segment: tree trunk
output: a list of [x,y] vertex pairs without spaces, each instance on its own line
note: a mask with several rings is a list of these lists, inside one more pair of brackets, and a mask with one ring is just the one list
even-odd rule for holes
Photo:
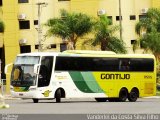
[[72,41],[68,41],[67,46],[67,50],[74,50],[75,48],[74,47],[74,43]]
[[158,64],[160,60],[160,54],[158,53],[154,53],[154,55],[157,61]]
[[106,51],[107,49],[107,45],[108,43],[106,39],[103,39],[101,43],[101,49],[102,51]]
[[73,32],[72,37],[71,35],[69,42],[68,40],[67,49],[70,50],[75,50],[76,49],[76,45],[77,37],[75,39],[75,36]]

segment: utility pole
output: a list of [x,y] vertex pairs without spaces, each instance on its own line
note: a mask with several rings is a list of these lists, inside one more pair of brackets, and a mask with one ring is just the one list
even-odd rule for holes
[[121,6],[121,0],[119,0],[119,18],[120,30],[120,38],[122,41],[122,19]]
[[38,51],[41,52],[42,50],[42,42],[41,44],[42,34],[41,21],[41,7],[46,7],[48,4],[44,2],[39,2],[35,5],[38,5],[38,46],[39,44]]

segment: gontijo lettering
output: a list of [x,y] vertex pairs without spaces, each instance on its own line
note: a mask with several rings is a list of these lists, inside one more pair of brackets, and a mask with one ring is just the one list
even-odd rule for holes
[[101,74],[101,79],[130,79],[130,74]]

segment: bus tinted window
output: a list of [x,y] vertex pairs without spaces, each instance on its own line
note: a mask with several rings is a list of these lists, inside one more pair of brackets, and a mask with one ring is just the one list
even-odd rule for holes
[[71,71],[117,71],[118,69],[118,59],[114,58],[101,58],[85,57],[57,57],[56,61],[56,65],[55,70],[64,71],[68,71],[66,70]]
[[119,65],[118,58],[93,58],[93,63],[94,61],[93,67],[94,65],[94,71],[118,71]]
[[53,61],[53,57],[51,56],[43,56],[41,62],[40,70],[38,80],[38,87],[41,87],[48,86],[50,82],[52,71]]
[[131,63],[130,61],[131,66],[129,67],[131,67],[131,71],[154,71],[154,60],[149,58],[148,59],[144,59],[143,57],[143,59],[134,58],[130,59]]
[[145,58],[147,59],[131,58],[110,58],[92,57],[66,57],[58,56],[56,59],[56,63],[55,70],[60,71],[153,71],[154,69],[154,61],[153,59]]
[[[92,66],[92,61],[89,59],[85,58],[85,61],[84,58],[78,57],[57,57],[56,59],[56,63],[55,70],[66,71],[84,71],[88,70],[88,71],[93,69]],[[90,64],[88,64],[86,63],[90,63]]]
[[131,62],[130,64],[130,59],[126,58],[121,59],[120,57],[119,62],[119,71],[131,71],[131,67],[130,69],[131,65],[130,67]]

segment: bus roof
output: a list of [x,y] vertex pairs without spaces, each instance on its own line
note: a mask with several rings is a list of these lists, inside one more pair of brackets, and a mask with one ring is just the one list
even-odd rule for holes
[[16,55],[18,56],[48,56],[46,55],[52,56],[57,55],[61,52],[33,52],[31,53],[24,53]]
[[109,54],[117,54],[115,52],[111,51],[99,51],[85,50],[67,50],[62,53],[67,53],[80,54],[94,54],[103,55],[106,54],[104,55]]
[[92,57],[115,57],[128,58],[132,57],[133,58],[155,58],[153,54],[117,54],[111,51],[90,51],[86,50],[88,51],[84,50],[69,50],[65,51],[59,54],[59,56],[74,56],[72,57],[77,56],[81,57],[79,56],[83,56],[87,57],[85,56]]
[[73,56],[73,57],[77,56],[81,57],[79,56],[90,57],[115,57],[128,58],[132,57],[133,58],[155,58],[153,54],[117,54],[111,51],[96,51],[80,50],[66,50],[68,51],[60,52],[38,52],[26,53],[16,55],[18,56],[48,56],[46,55],[51,56]]

